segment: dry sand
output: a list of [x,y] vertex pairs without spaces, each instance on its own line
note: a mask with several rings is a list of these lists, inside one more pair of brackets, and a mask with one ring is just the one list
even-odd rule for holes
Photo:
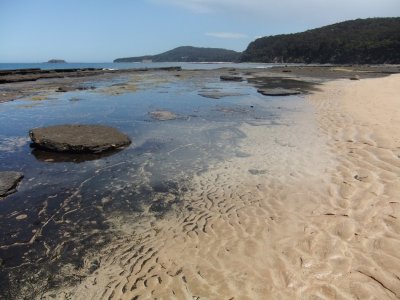
[[[356,81],[344,80],[329,82],[318,92],[308,97],[310,109],[294,118],[289,115],[280,126],[258,126],[242,125],[241,130],[248,136],[239,147],[242,155],[210,167],[208,171],[195,176],[191,190],[185,196],[185,206],[180,211],[153,224],[152,229],[132,233],[103,251],[99,269],[76,286],[56,293],[57,298],[84,299],[358,299],[400,299],[400,75],[394,75],[386,78]],[[285,126],[290,123],[296,126]]]

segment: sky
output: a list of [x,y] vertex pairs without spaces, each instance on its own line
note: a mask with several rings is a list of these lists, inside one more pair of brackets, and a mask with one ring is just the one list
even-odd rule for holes
[[400,17],[400,0],[112,0],[0,0],[0,63],[21,62],[43,62],[53,58],[63,59],[69,62],[110,62],[117,58],[161,53],[179,46],[190,46],[225,48],[240,51],[244,51],[250,42],[261,36],[298,32],[346,20],[373,17]]

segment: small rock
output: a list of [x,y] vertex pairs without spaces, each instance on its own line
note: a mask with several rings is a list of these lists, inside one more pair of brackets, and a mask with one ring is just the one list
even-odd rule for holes
[[161,110],[157,111],[154,111],[149,113],[151,117],[152,118],[161,121],[165,121],[177,119],[178,117],[177,115],[169,111]]
[[3,171],[5,172],[0,172],[0,197],[3,197],[13,193],[16,192],[16,187],[23,177],[23,174],[19,172],[11,171]]
[[23,214],[19,215],[15,218],[18,220],[22,220],[27,218],[28,216],[26,214]]
[[259,170],[255,169],[252,169],[248,170],[250,174],[255,175],[259,175],[266,174],[269,172],[266,170]]
[[105,197],[101,199],[101,202],[103,206],[108,204],[112,202],[112,199],[109,197]]
[[165,212],[168,208],[168,204],[164,201],[161,199],[158,200],[152,203],[151,207],[150,205],[150,210],[154,212],[160,213]]
[[223,76],[220,76],[220,80],[225,81],[243,81],[243,78],[239,76],[221,75]]
[[355,75],[349,78],[351,80],[360,80],[360,76],[359,75]]
[[65,87],[57,87],[59,88],[55,91],[58,92],[68,92],[68,89]]

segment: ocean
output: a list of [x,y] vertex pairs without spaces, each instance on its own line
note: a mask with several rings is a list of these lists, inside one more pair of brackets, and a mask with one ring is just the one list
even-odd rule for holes
[[146,68],[157,68],[164,67],[179,66],[183,69],[214,69],[226,67],[229,68],[269,68],[273,66],[278,66],[283,64],[250,63],[198,63],[176,62],[166,62],[164,63],[0,63],[0,70],[22,69],[31,68],[39,68],[44,70],[49,69],[61,69],[84,68],[94,68],[117,69]]

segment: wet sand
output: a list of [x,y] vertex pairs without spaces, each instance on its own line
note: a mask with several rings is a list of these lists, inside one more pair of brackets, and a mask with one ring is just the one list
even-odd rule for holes
[[[159,219],[143,220],[140,227],[110,219],[125,234],[114,239],[97,252],[87,256],[84,266],[73,272],[82,274],[81,283],[47,292],[46,298],[73,299],[354,299],[400,299],[400,220],[400,103],[398,99],[400,82],[400,75],[354,81],[346,79],[332,81],[315,77],[313,83],[321,83],[308,95],[303,97],[306,107],[299,112],[287,112],[274,127],[244,122],[239,128],[243,136],[235,150],[237,155],[213,163],[193,177],[182,195],[183,204]],[[259,77],[277,76],[274,72],[257,71]],[[92,261],[98,261],[94,272],[84,272],[92,267]]]

